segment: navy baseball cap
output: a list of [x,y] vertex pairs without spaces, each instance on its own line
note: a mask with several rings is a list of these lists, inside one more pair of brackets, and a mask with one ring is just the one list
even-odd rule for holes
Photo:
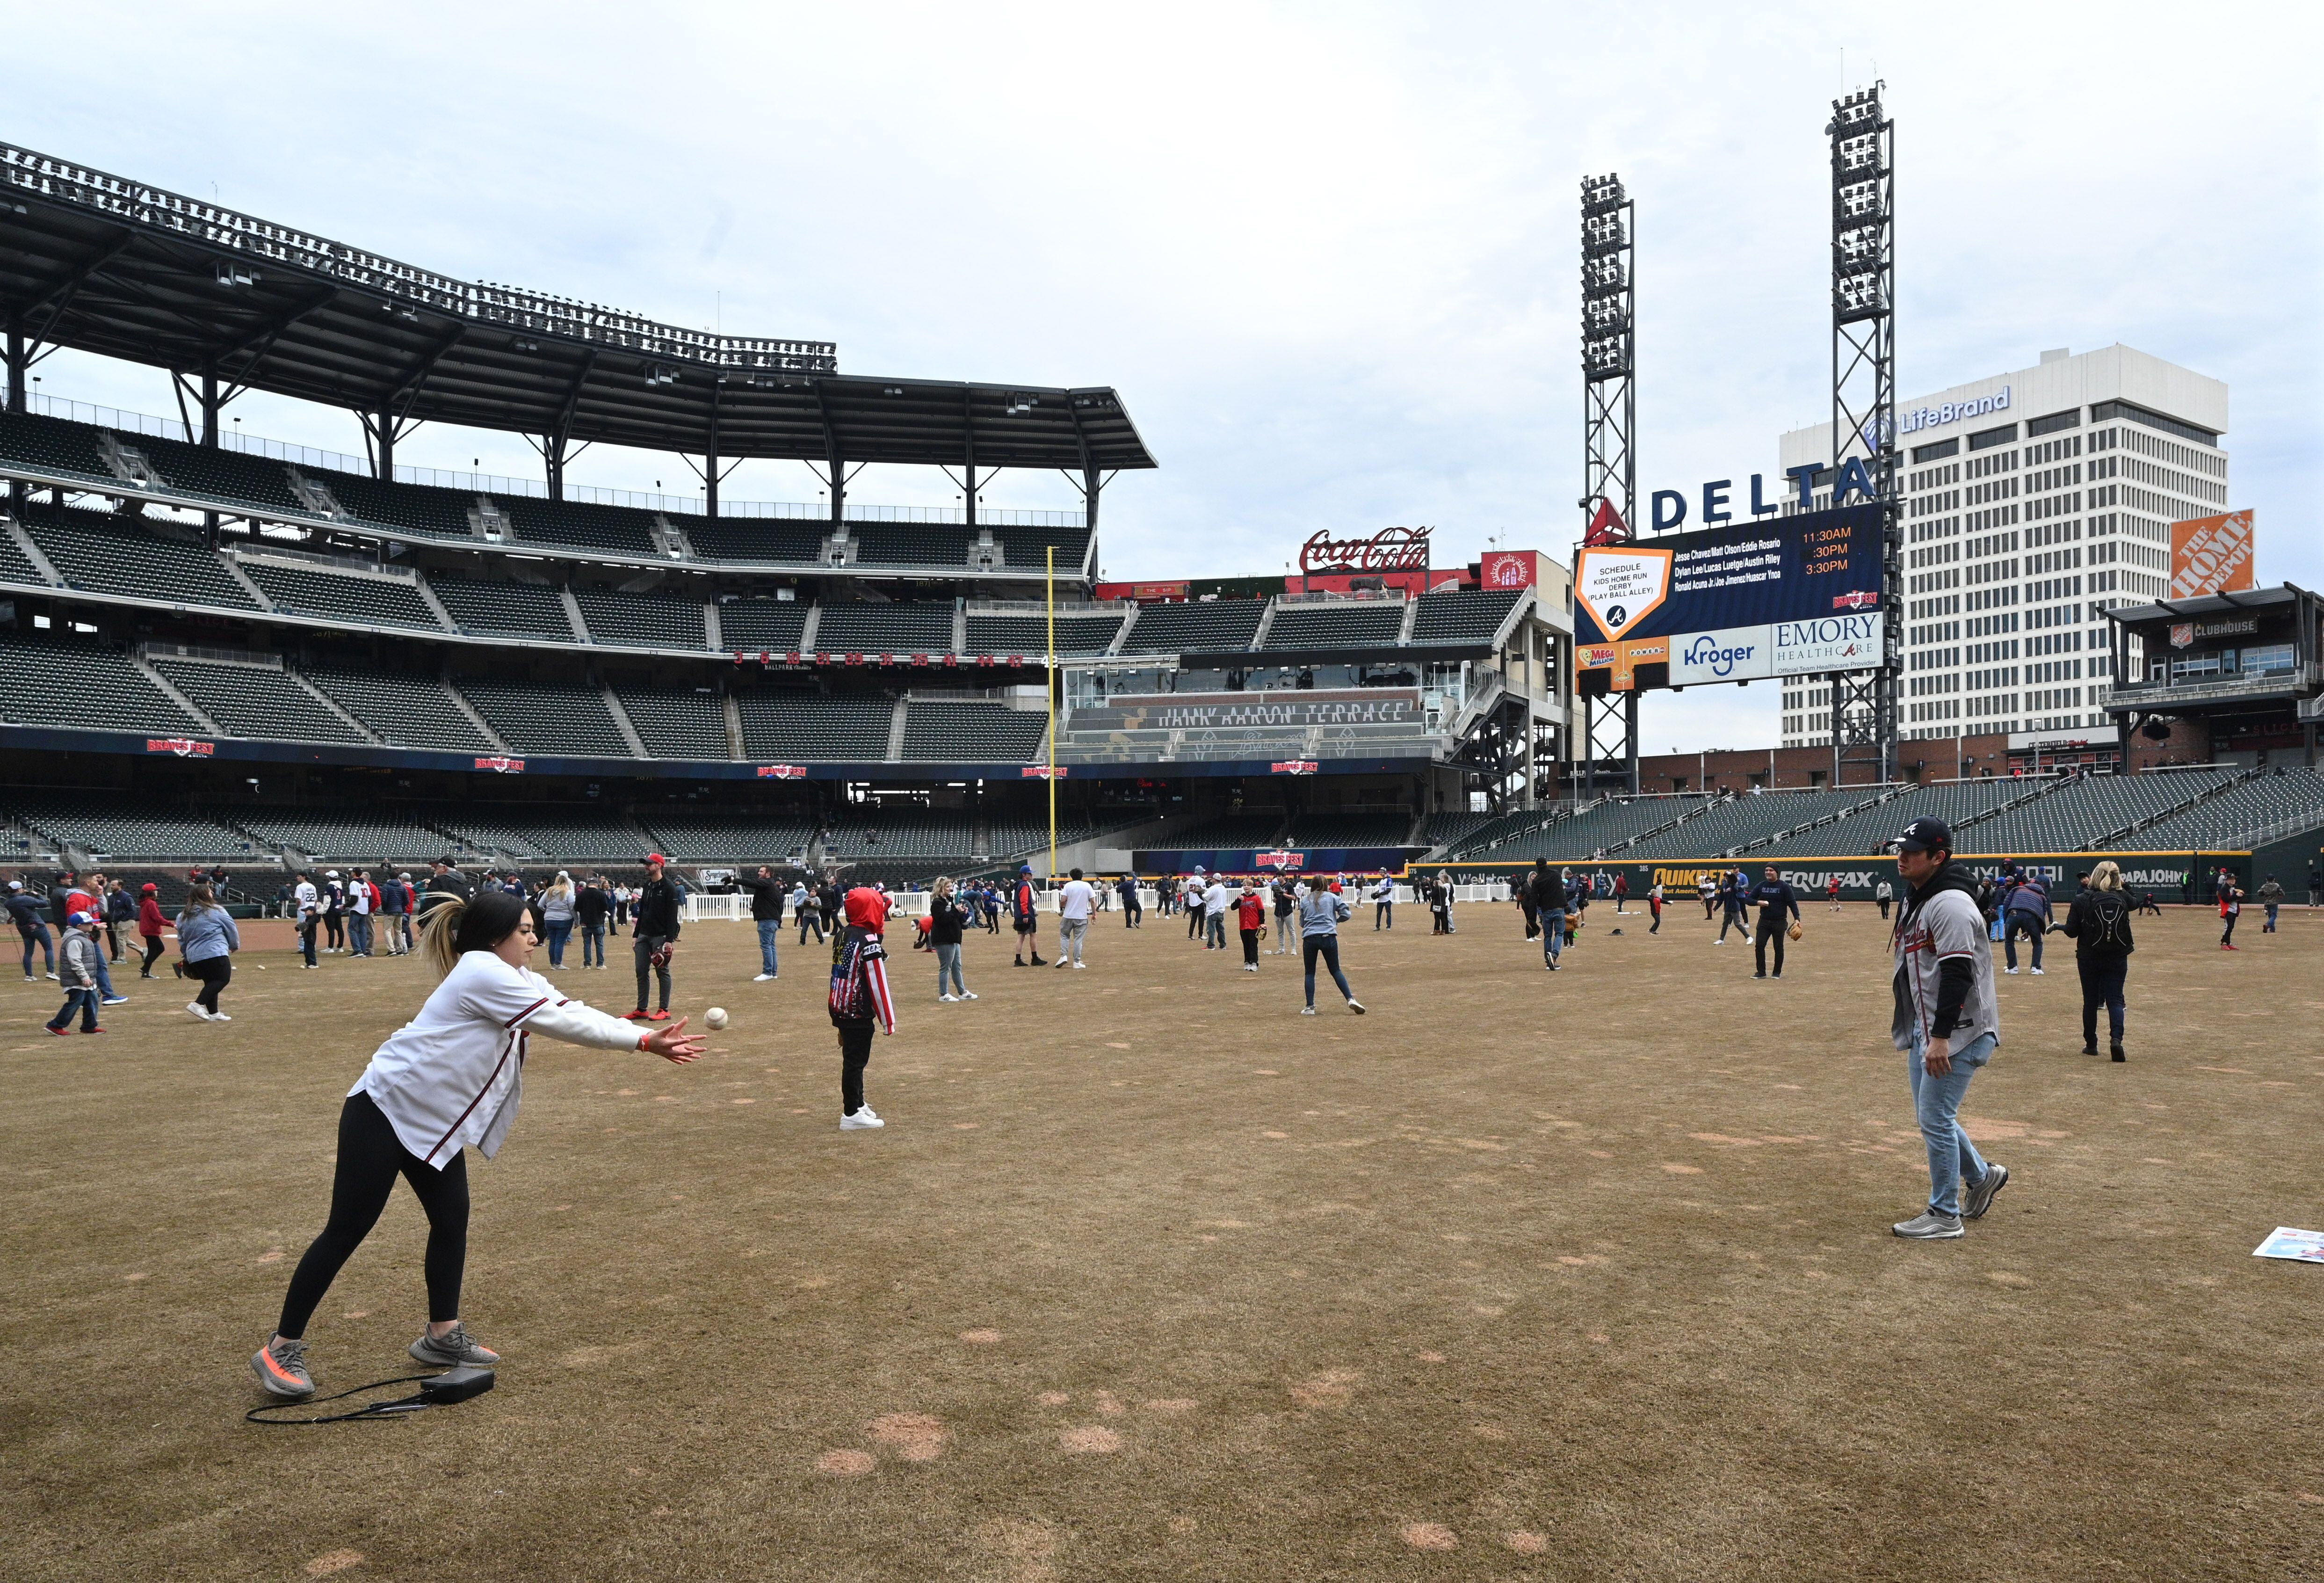
[[1952,839],[1949,826],[1943,820],[1932,817],[1923,817],[1914,820],[1906,826],[1897,841],[1899,850],[1905,852],[1924,852],[1941,848],[1950,851]]

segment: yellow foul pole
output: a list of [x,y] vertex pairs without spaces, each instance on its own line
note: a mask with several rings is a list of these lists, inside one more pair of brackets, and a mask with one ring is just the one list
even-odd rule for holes
[[1046,770],[1048,795],[1049,849],[1048,873],[1053,882],[1057,873],[1056,838],[1056,657],[1055,643],[1055,545],[1047,551],[1047,646],[1046,667],[1048,710],[1047,749]]

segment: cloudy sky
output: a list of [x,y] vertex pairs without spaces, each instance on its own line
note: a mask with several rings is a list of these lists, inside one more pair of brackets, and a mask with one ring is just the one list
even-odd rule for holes
[[[1734,5],[437,7],[132,7],[82,4],[12,20],[18,61],[102,61],[102,69],[19,71],[1,137],[392,255],[453,275],[503,281],[736,333],[834,339],[847,372],[1117,387],[1161,467],[1108,491],[1102,555],[1115,578],[1277,570],[1309,532],[1431,524],[1445,562],[1499,542],[1570,554],[1580,486],[1576,185],[1583,173],[1619,171],[1639,202],[1641,488],[1776,471],[1775,435],[1828,413],[1826,117],[1835,92],[1882,77],[1899,125],[1900,383],[1906,396],[2119,340],[2231,384],[2234,503],[2258,509],[2261,579],[2324,584],[2319,534],[2319,186],[2317,7],[2286,5],[2150,7]],[[1648,749],[1762,745],[1775,735],[1775,689],[1651,698]],[[43,366],[43,393],[152,412],[173,410],[161,375],[60,354]],[[529,475],[539,462],[512,437],[422,429],[399,460]],[[251,395],[236,405],[246,431],[357,452],[351,418]],[[676,491],[691,480],[673,458],[593,450],[574,465],[575,482]],[[853,489],[867,503],[951,504],[941,478],[874,468]],[[746,464],[729,497],[813,500],[802,468]],[[1003,477],[993,505],[1071,505],[1055,476]]]

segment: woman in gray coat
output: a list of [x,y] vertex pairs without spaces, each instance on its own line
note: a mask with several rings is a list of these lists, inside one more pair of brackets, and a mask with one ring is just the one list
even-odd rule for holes
[[201,883],[191,887],[185,910],[176,921],[186,974],[203,984],[197,999],[187,1004],[187,1010],[204,1021],[223,1022],[232,1019],[218,1009],[218,997],[232,977],[230,954],[239,949],[238,930],[230,913],[215,901],[211,885]]

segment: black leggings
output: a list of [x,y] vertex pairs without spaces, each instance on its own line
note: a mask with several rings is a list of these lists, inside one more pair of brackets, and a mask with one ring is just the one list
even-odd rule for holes
[[430,1322],[447,1322],[458,1319],[470,1199],[463,1153],[439,1171],[429,1167],[402,1146],[390,1123],[366,1093],[348,1097],[340,1117],[337,1155],[329,1218],[294,1271],[276,1329],[284,1338],[301,1338],[309,1319],[343,1265],[379,1220],[399,1173],[410,1182],[430,1223],[424,1263]]
[[874,1035],[874,1025],[868,1022],[860,1025],[841,1026],[836,1030],[843,1060],[842,1077],[843,1115],[853,1115],[864,1106],[863,1074],[870,1060]]
[[211,1013],[217,1013],[219,994],[231,980],[232,969],[230,957],[217,957],[186,964],[187,975],[198,980],[203,986],[197,996],[197,1001]]
[[2228,912],[2223,919],[2224,926],[2221,940],[2222,945],[2231,943],[2232,935],[2238,915],[2235,912]]
[[1339,942],[1336,935],[1307,935],[1303,938],[1302,948],[1305,973],[1305,1003],[1310,1008],[1314,1005],[1316,965],[1320,957],[1342,995],[1352,1002],[1354,996],[1339,962]]
[[162,939],[160,935],[143,936],[144,954],[140,974],[150,976],[154,963],[162,953],[164,947]]

